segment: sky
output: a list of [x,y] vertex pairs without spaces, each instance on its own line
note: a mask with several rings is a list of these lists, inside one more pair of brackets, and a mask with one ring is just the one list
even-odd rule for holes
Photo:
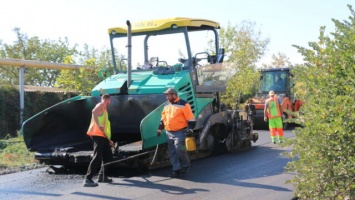
[[125,26],[126,20],[137,21],[164,18],[178,17],[201,18],[219,22],[221,27],[234,26],[246,21],[255,23],[255,29],[261,31],[261,37],[270,39],[267,51],[259,63],[270,64],[273,54],[283,53],[288,57],[292,64],[302,63],[302,57],[292,45],[297,45],[308,48],[308,42],[317,41],[320,27],[325,26],[328,34],[335,31],[334,24],[331,19],[348,20],[351,13],[347,6],[348,3],[355,7],[355,0],[212,0],[178,0],[174,1],[162,0],[0,0],[0,39],[4,43],[12,44],[16,40],[16,36],[12,29],[16,27],[20,28],[22,33],[26,33],[30,37],[37,36],[41,39],[47,39],[56,40],[67,37],[70,43],[82,45],[85,43],[98,49],[109,46],[108,28],[120,26]]

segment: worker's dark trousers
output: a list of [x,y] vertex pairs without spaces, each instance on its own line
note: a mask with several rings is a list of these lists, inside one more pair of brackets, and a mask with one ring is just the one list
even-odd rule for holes
[[186,150],[185,141],[186,137],[185,133],[186,131],[184,128],[183,130],[177,131],[166,131],[166,139],[168,146],[168,153],[170,157],[170,161],[172,165],[174,171],[179,170],[182,168],[185,168],[190,166],[190,161]]
[[[87,179],[92,179],[93,176],[97,173],[99,169],[101,169],[99,174],[103,174],[103,170],[101,167],[103,162],[104,163],[111,162],[113,159],[111,148],[108,139],[98,136],[93,136],[92,138],[94,151],[93,153],[93,157],[89,165],[88,170],[86,176]],[[107,172],[107,168],[105,168],[105,173]]]

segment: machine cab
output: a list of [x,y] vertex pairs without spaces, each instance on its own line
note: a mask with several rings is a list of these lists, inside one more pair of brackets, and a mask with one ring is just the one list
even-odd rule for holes
[[289,96],[290,92],[290,88],[292,87],[292,83],[290,80],[290,75],[291,77],[290,70],[287,68],[277,68],[273,69],[264,69],[259,72],[261,73],[260,80],[260,88],[259,95],[267,95],[272,89],[278,96],[282,97],[285,96]]

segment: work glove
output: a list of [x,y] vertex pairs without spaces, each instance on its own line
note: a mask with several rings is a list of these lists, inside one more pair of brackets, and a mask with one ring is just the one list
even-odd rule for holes
[[162,131],[163,130],[158,129],[157,132],[157,136],[160,136]]
[[193,130],[191,129],[187,129],[185,134],[187,135],[185,136],[193,136]]
[[110,146],[114,148],[115,146],[114,142],[111,140],[109,140],[109,142]]

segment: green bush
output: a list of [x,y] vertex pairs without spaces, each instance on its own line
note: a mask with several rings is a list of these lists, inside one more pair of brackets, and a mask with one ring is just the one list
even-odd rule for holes
[[19,91],[12,86],[6,85],[1,85],[0,88],[0,138],[3,138],[8,134],[15,136],[20,124],[19,115],[20,111],[19,106]]
[[321,27],[320,32],[319,41],[309,43],[311,49],[295,46],[304,57],[306,64],[297,68],[293,71],[296,81],[296,90],[299,98],[304,100],[304,104],[300,111],[304,113],[298,117],[297,121],[304,126],[295,130],[296,138],[292,140],[287,141],[286,145],[292,145],[293,149],[290,155],[294,160],[287,165],[287,171],[291,171],[296,172],[296,176],[291,180],[296,189],[296,195],[302,199],[351,199],[355,197],[355,84],[355,12],[349,4],[351,15],[348,21],[341,22],[333,19],[336,29],[330,36],[325,36],[325,27]]
[[[13,86],[7,85],[1,85],[0,88],[0,138],[3,138],[9,135],[16,138],[17,132],[20,128],[20,109],[19,90]],[[43,92],[25,92],[24,97],[24,106],[23,121],[31,117],[37,113],[53,105],[62,101],[70,98],[78,94],[72,93],[65,93]]]

